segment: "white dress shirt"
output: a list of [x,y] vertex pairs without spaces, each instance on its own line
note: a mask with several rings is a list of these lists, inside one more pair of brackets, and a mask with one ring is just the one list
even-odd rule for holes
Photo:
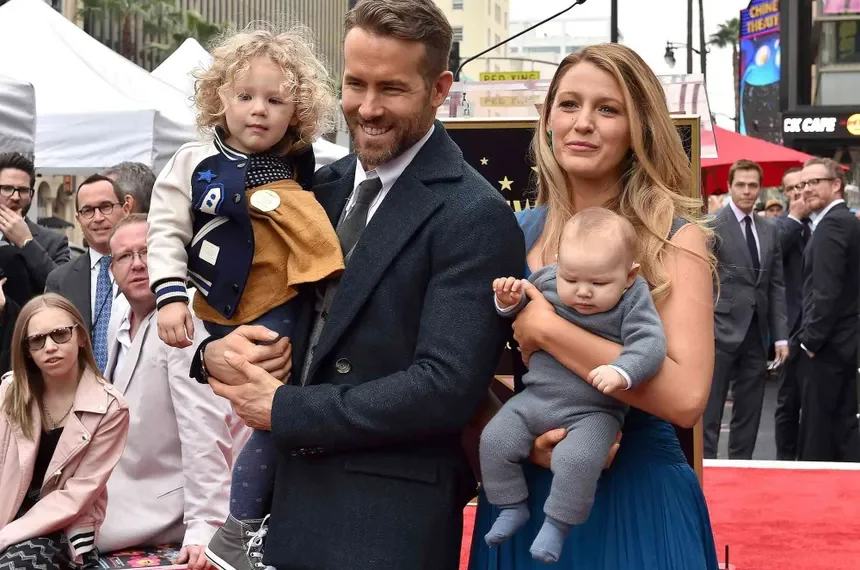
[[380,165],[374,170],[366,172],[360,160],[356,160],[356,167],[353,190],[348,201],[343,214],[344,218],[354,206],[357,198],[355,190],[358,188],[359,184],[369,178],[378,177],[382,183],[382,188],[371,203],[367,216],[368,224],[385,197],[398,179],[432,135],[436,127],[432,124],[430,130],[415,144],[399,156],[390,161]]
[[[119,314],[118,324],[116,330],[116,348],[118,351],[115,369],[121,369],[132,344],[131,329],[131,308],[126,300],[115,314]],[[124,294],[119,297],[125,300]],[[112,342],[109,346],[113,346]]]

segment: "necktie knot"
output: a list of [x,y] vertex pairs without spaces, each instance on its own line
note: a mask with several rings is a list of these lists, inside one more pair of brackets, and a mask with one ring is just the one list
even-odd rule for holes
[[375,176],[360,183],[356,191],[356,204],[370,204],[378,194],[382,187],[382,183],[379,177]]
[[112,257],[108,255],[104,256],[99,259],[100,270],[103,270],[108,269],[112,260]]

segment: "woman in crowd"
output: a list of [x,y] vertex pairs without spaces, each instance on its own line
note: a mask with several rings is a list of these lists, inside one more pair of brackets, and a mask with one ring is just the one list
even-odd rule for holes
[[[575,213],[594,206],[608,207],[626,217],[637,231],[642,276],[647,280],[665,329],[667,357],[658,375],[635,390],[614,392],[613,396],[634,407],[625,418],[622,443],[608,470],[603,473],[588,522],[572,529],[557,568],[600,570],[715,570],[717,561],[706,504],[694,471],[688,466],[671,424],[692,427],[702,414],[708,397],[714,358],[712,287],[713,263],[707,246],[711,232],[699,221],[702,201],[688,197],[691,187],[691,167],[671,118],[659,80],[635,52],[617,43],[591,46],[566,57],[557,69],[547,94],[533,144],[539,175],[538,207],[518,214],[527,242],[526,274],[555,262],[561,228]],[[581,377],[618,356],[621,346],[585,331],[557,315],[551,305],[538,293],[518,316],[513,327],[525,362],[534,351],[544,350]],[[483,539],[498,512],[481,496],[473,539],[470,570],[519,570],[544,567],[530,557],[529,548],[543,521],[536,515],[508,542],[489,550]],[[566,434],[562,428],[538,438],[532,464],[527,465],[530,512],[540,513],[550,490],[550,447]]]
[[0,498],[0,570],[16,570],[23,567],[67,570],[90,566],[96,558],[94,543],[104,516],[107,499],[106,483],[124,449],[129,421],[127,407],[120,395],[98,372],[82,317],[69,301],[55,294],[46,294],[33,299],[22,308],[14,329],[11,353],[12,371],[4,376],[0,388]]

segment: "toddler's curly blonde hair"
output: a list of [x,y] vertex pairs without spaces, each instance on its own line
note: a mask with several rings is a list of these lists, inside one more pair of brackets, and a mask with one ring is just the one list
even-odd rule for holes
[[280,87],[282,96],[296,104],[295,115],[299,124],[288,129],[285,139],[277,147],[287,154],[308,146],[321,135],[332,130],[336,101],[329,74],[314,47],[313,36],[305,26],[292,25],[279,31],[266,24],[252,23],[242,31],[227,33],[212,51],[213,63],[207,70],[193,72],[195,83],[195,105],[198,111],[197,126],[203,132],[211,132],[217,126],[227,131],[223,98],[228,99],[235,82],[250,69],[251,60],[261,56],[270,58],[284,73],[285,81]]

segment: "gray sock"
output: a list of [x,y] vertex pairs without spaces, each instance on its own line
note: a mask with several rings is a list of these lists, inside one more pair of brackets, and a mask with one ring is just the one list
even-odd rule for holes
[[547,516],[544,523],[541,528],[530,549],[530,553],[534,559],[547,564],[551,564],[557,562],[560,556],[565,540],[573,525],[562,522]]
[[499,544],[511,538],[528,520],[530,515],[527,507],[526,500],[522,502],[500,507],[501,511],[489,532],[485,536],[486,543],[491,547]]

